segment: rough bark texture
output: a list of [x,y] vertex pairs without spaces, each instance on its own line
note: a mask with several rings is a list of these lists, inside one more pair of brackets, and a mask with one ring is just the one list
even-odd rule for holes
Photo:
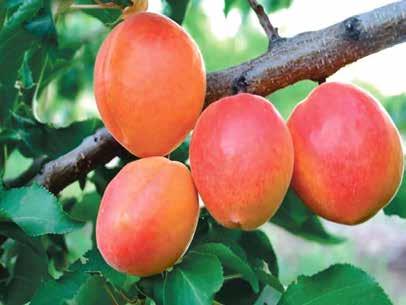
[[[206,105],[222,97],[242,91],[265,96],[277,90],[301,80],[308,79],[316,81],[322,81],[342,67],[368,55],[402,42],[406,41],[406,0],[403,0],[360,15],[349,18],[344,21],[318,31],[302,33],[291,38],[281,38],[273,41],[269,50],[261,56],[255,59],[221,71],[208,74],[208,86],[206,98]],[[40,173],[34,178],[35,182],[42,184],[52,192],[57,193],[71,183],[87,174],[97,166],[108,162],[123,151],[119,144],[115,141],[105,128],[97,131],[95,135],[85,139],[76,149],[44,165]]]

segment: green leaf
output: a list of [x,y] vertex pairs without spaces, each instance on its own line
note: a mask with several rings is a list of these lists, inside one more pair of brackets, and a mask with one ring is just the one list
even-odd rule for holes
[[178,265],[176,265],[172,271],[168,273],[164,283],[164,305],[177,305],[181,304],[196,305],[213,305],[213,295],[221,288],[223,281],[223,276],[221,264],[217,257],[210,255],[197,253],[192,251],[184,257],[182,263]]
[[[71,270],[76,271],[90,273],[96,273],[102,276],[116,287],[121,287],[126,281],[129,276],[119,272],[110,267],[104,260],[98,250],[94,249],[85,255],[86,262],[82,264],[82,261],[79,261],[72,266]],[[139,277],[131,277],[137,279]]]
[[195,252],[215,255],[220,260],[222,264],[227,270],[241,274],[243,278],[247,280],[256,294],[259,290],[259,284],[256,275],[251,267],[238,256],[231,251],[228,247],[222,244],[218,243],[207,243],[198,246],[192,250]]
[[95,249],[94,249],[85,255],[85,262],[77,261],[58,281],[52,280],[45,282],[37,292],[32,300],[31,305],[61,305],[79,295],[79,293],[91,278],[92,275],[98,275],[109,281],[111,283],[116,287],[120,287],[124,285],[126,281],[130,278],[136,281],[138,278],[125,275],[113,269],[106,264],[99,252]]
[[143,293],[144,294],[154,301],[156,305],[162,305],[164,304],[163,300],[164,296],[164,282],[165,278],[163,274],[159,274],[161,275],[158,275],[141,279],[138,285]]
[[[292,4],[293,0],[263,0],[258,3],[262,4],[267,12],[274,12],[281,9],[286,8],[287,8]],[[235,7],[241,10],[243,14],[247,14],[249,12],[250,8],[247,4],[248,1],[234,0],[224,0],[224,12],[226,16],[227,16],[230,11],[233,7]]]
[[266,234],[259,230],[249,232],[245,232],[240,230],[233,230],[225,228],[219,225],[204,211],[202,214],[198,227],[197,233],[192,246],[197,247],[202,244],[211,242],[222,243],[232,251],[236,255],[249,264],[254,271],[265,269],[266,270],[270,270],[274,275],[278,276],[278,266],[277,259],[272,246]]
[[86,283],[91,277],[89,273],[73,272],[66,272],[58,281],[54,280],[49,280],[43,283],[34,296],[29,305],[63,305],[67,300],[71,300],[78,294],[80,290]]
[[68,250],[67,257],[68,261],[71,263],[77,260],[91,250],[93,245],[92,236],[93,230],[93,226],[91,222],[88,222],[83,228],[69,233],[64,236],[67,250]]
[[[7,287],[7,305],[21,305],[27,303],[31,298],[43,280],[47,277],[48,271],[48,263],[47,256],[44,250],[42,249],[41,253],[34,252],[31,247],[21,244],[18,248],[18,256],[16,261],[12,279]],[[35,242],[39,244],[39,240]]]
[[384,209],[384,213],[387,215],[396,215],[402,218],[406,218],[406,204],[405,206],[406,198],[406,179],[404,176],[401,183],[401,184],[395,196],[392,200],[389,205],[387,205]]
[[337,244],[343,242],[344,239],[333,235],[327,232],[317,216],[310,211],[292,189],[290,189],[276,214],[271,218],[270,222],[282,227],[292,233],[303,238],[325,244]]
[[324,271],[309,277],[305,276],[301,276],[292,284],[288,288],[277,305],[304,305],[308,304],[317,305],[329,305],[346,304],[369,305],[373,304],[388,305],[392,304],[388,297],[380,286],[365,272],[351,265],[339,265],[332,266]]
[[34,239],[26,235],[26,233],[20,228],[15,224],[10,222],[4,223],[6,222],[0,222],[0,235],[6,236],[17,241],[18,242],[28,247],[37,255],[41,255],[43,252],[43,248],[41,244],[39,243]]
[[188,137],[177,149],[170,154],[170,159],[175,161],[179,161],[180,162],[185,163],[189,157],[189,152],[190,138]]
[[24,55],[23,63],[22,64],[19,70],[18,71],[20,81],[21,79],[22,87],[25,89],[32,89],[30,88],[34,87],[34,83],[31,70],[28,63],[29,57],[28,53],[26,52]]
[[105,281],[101,278],[93,275],[90,279],[85,282],[80,289],[79,293],[75,296],[73,300],[69,302],[69,305],[113,305],[111,298],[106,289],[105,285],[106,285]]
[[74,205],[69,214],[74,218],[81,221],[91,221],[95,222],[96,220],[99,207],[101,201],[101,197],[96,191],[91,193],[86,193],[81,200]]
[[36,16],[43,5],[43,0],[27,0],[17,4],[19,5],[12,15],[7,18],[1,29],[0,34],[0,100],[2,101],[0,105],[0,120],[5,121],[9,115],[18,92],[14,86],[17,78],[17,72],[22,63],[25,51],[31,47],[33,43],[37,38],[24,28],[24,24]]
[[240,242],[247,254],[248,258],[252,265],[256,265],[258,260],[262,260],[266,262],[267,266],[273,275],[278,276],[279,272],[277,258],[274,251],[269,239],[264,232],[257,230],[255,231],[247,232],[243,232]]
[[20,140],[18,142],[21,152],[27,157],[36,157],[45,155],[52,159],[56,158],[63,154],[68,152],[75,148],[82,142],[84,138],[94,133],[102,125],[100,120],[96,119],[90,119],[73,123],[67,127],[59,128],[54,128],[48,125],[37,122],[20,116],[14,115],[15,124],[16,128],[14,132],[16,137]]
[[224,14],[227,16],[233,6],[236,1],[237,0],[224,0]]
[[179,24],[182,24],[186,14],[189,2],[189,0],[166,0],[167,5],[165,14],[175,21]]
[[42,11],[44,12],[32,20],[25,25],[25,27],[29,32],[33,34],[39,38],[45,43],[55,46],[57,43],[57,34],[53,18],[52,17],[52,13],[48,4],[47,9]]
[[264,0],[263,2],[266,10],[269,12],[274,12],[281,9],[286,8],[287,8],[292,4],[293,0]]
[[33,186],[13,189],[1,192],[0,195],[0,215],[5,218],[14,222],[24,230],[27,235],[36,236],[47,234],[64,234],[80,228],[81,224],[71,219],[62,209],[55,196],[50,193],[44,188],[38,185],[31,185]]
[[232,280],[227,280],[224,284],[219,292],[215,296],[215,300],[222,304],[229,305],[227,304],[238,305],[252,305],[258,297],[258,293],[254,293],[250,285],[245,281],[241,279],[234,279]]
[[249,4],[248,1],[242,0],[224,0],[224,14],[227,16],[229,12],[230,12],[232,8],[236,8],[240,11],[244,18],[245,17],[246,17],[250,11],[251,9]]
[[0,235],[8,237],[18,242],[18,254],[13,275],[6,287],[7,294],[6,295],[7,305],[18,304],[23,304],[29,301],[41,282],[47,275],[48,268],[47,259],[47,255],[41,243],[38,239],[28,237],[19,227],[12,223],[0,223]]
[[23,1],[16,11],[13,14],[10,18],[8,18],[2,29],[0,33],[0,48],[4,46],[7,42],[7,39],[10,39],[14,34],[13,32],[19,27],[23,25],[28,20],[34,17],[43,5],[43,0],[27,0]]

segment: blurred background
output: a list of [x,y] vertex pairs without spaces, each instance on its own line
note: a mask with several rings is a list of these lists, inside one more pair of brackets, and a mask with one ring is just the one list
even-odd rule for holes
[[[278,227],[268,224],[264,228],[269,235],[279,259],[281,278],[284,284],[288,284],[300,274],[313,274],[336,262],[345,262],[355,264],[366,270],[380,282],[395,304],[406,305],[406,291],[404,287],[406,280],[406,222],[395,216],[390,217],[380,213],[376,217],[364,224],[354,227],[350,227],[324,222],[327,228],[336,235],[344,237],[346,241],[340,244],[327,246],[301,239],[290,234]],[[61,75],[56,78],[41,94],[35,104],[36,115],[41,121],[64,127],[73,121],[98,117],[92,89],[92,78],[94,59],[99,46],[105,36],[110,31],[99,20],[83,12],[73,11],[61,16],[57,22],[57,30],[61,38],[60,43],[64,46],[74,46],[79,42],[83,45]],[[267,49],[267,41],[258,23],[255,15],[248,10],[244,11],[237,7],[229,9],[226,16],[224,12],[224,1],[212,0],[192,1],[187,14],[184,26],[197,42],[204,56],[207,70],[212,71],[235,65],[259,55]],[[370,56],[342,69],[329,79],[355,83],[365,88],[382,102],[402,132],[406,132],[406,43]],[[391,2],[382,0],[352,1],[294,0],[290,8],[281,10],[269,16],[282,36],[292,36],[301,32],[321,29],[355,14],[364,12]],[[309,81],[304,81],[272,94],[269,98],[286,118],[295,104],[302,100],[316,84]],[[83,191],[77,183],[64,190],[62,198],[80,197],[84,204],[98,204],[99,197],[94,191],[94,185],[88,183]],[[79,253],[91,244],[91,238],[81,238],[79,245],[77,236],[91,236],[91,225],[78,232],[74,232],[67,236],[67,243],[73,253]],[[15,176],[30,164],[30,160],[26,159],[16,150],[10,157],[6,166],[6,178]],[[164,9],[160,0],[150,0],[150,10],[159,12]]]

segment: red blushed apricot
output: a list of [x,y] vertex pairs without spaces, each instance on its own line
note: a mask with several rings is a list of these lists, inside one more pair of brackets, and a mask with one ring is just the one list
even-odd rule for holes
[[109,34],[100,49],[96,59],[94,75],[94,88],[98,108],[104,124],[118,142],[135,155],[139,157],[158,156],[167,155],[177,147],[194,126],[203,106],[206,88],[205,69],[199,49],[190,36],[178,25],[166,17],[151,13],[139,13],[130,16]]
[[181,163],[171,161],[162,157],[151,157],[132,162],[125,166],[109,184],[104,193],[97,218],[96,231],[97,246],[107,263],[119,271],[139,276],[147,276],[159,273],[172,266],[184,253],[192,240],[197,224],[199,212],[198,197],[189,170]]
[[190,156],[192,175],[196,186],[209,212],[219,223],[229,228],[241,228],[247,230],[254,229],[267,221],[278,209],[287,191],[292,176],[294,155],[292,142],[287,126],[275,108],[268,101],[261,97],[249,94],[239,94],[234,96],[224,98],[210,105],[202,114],[197,123],[192,136],[190,151]]
[[292,184],[298,194],[309,208],[322,217],[335,222],[345,224],[357,224],[365,221],[374,215],[389,202],[396,192],[401,182],[403,170],[403,155],[400,137],[398,131],[387,113],[374,98],[352,85],[337,83],[325,83],[317,88],[302,102],[296,107],[288,121],[295,149],[295,163]]

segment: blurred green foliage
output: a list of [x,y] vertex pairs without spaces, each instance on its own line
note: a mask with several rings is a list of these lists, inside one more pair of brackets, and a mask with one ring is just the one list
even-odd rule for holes
[[[133,296],[146,298],[146,304],[196,304],[211,304],[214,296],[223,303],[269,305],[277,303],[284,289],[278,277],[280,268],[289,270],[289,262],[279,263],[272,244],[262,231],[244,232],[222,228],[203,210],[192,247],[182,262],[166,275],[141,280],[118,273],[107,266],[95,248],[94,226],[101,196],[107,184],[130,159],[122,158],[99,168],[66,189],[56,198],[38,186],[5,190],[0,186],[0,236],[10,237],[0,249],[0,303],[20,305],[32,300],[31,304],[102,304],[125,303]],[[81,140],[101,126],[95,106],[92,87],[94,63],[98,48],[111,29],[119,22],[120,12],[116,10],[89,9],[75,10],[68,8],[74,1],[26,0],[4,0],[0,4],[0,173],[5,183],[22,173],[39,157],[54,159],[77,146]],[[265,36],[248,18],[250,10],[246,0],[225,0],[222,14],[229,15],[234,9],[239,13],[241,24],[228,36],[218,36],[210,21],[214,13],[203,9],[202,1],[167,1],[163,2],[163,12],[185,27],[199,45],[209,72],[235,65],[258,56],[266,50],[268,42]],[[272,222],[299,237],[325,244],[339,244],[342,240],[328,232],[319,219],[305,207],[291,190]],[[388,303],[382,292],[364,273],[349,266],[340,266],[310,278],[300,278],[297,284],[290,288],[280,304],[285,304],[298,287],[332,289],[325,283],[331,276],[340,279],[335,284],[339,289],[346,280],[363,281],[367,292]],[[273,93],[268,97],[286,119],[292,110],[317,84],[310,81],[303,81]],[[381,101],[402,133],[406,133],[406,94],[388,97],[366,84],[360,84]],[[385,213],[406,218],[404,206],[406,187],[404,182],[400,191]],[[265,0],[261,2],[269,12],[290,6],[292,0]],[[189,138],[171,155],[172,159],[187,163]],[[75,4],[93,4],[93,0],[76,0]],[[128,6],[129,0],[114,0],[119,5]],[[22,202],[31,204],[28,209],[19,209]],[[312,263],[320,263],[320,258],[314,257]]]

